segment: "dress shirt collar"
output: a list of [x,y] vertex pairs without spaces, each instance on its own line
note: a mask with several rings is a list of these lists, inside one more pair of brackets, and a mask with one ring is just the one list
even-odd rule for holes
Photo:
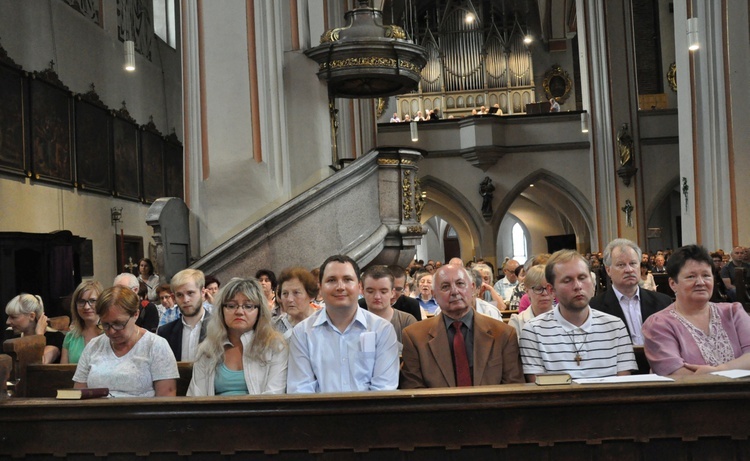
[[[207,312],[204,308],[200,319],[196,324],[196,326],[199,326],[204,320]],[[188,328],[190,329],[195,328],[186,323],[185,318],[184,316],[179,317],[182,319],[183,326]]]
[[[473,326],[474,309],[470,308],[466,314],[458,320],[462,322],[468,329],[472,330]],[[446,329],[450,329],[451,326],[455,320],[447,316],[443,312],[442,316],[446,327]]]
[[631,298],[629,298],[618,290],[616,289],[614,285],[612,285],[612,288],[618,301],[618,302],[622,302],[624,296],[627,300],[631,299],[639,301],[640,301],[640,286],[637,287],[635,295]]
[[[325,308],[320,309],[319,314],[313,323],[313,328],[328,323],[332,328],[336,328],[333,323],[329,318],[327,314],[327,307],[323,307]],[[357,306],[355,316],[353,320],[347,327],[345,331],[349,329],[353,323],[358,323],[367,329],[368,325],[368,321],[367,317],[364,313],[365,311]]]

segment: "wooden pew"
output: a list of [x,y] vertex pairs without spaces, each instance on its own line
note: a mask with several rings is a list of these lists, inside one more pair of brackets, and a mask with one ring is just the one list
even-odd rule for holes
[[707,375],[663,383],[549,386],[513,385],[470,388],[333,394],[189,398],[97,399],[82,401],[60,401],[53,399],[6,399],[0,403],[0,457],[58,457],[126,459],[151,456],[157,459],[180,459],[192,455],[209,460],[257,459],[273,454],[276,459],[373,460],[579,459],[584,460],[738,460],[750,457],[750,412],[746,411],[750,395],[750,382]]
[[748,297],[748,293],[746,276],[744,268],[738,267],[735,270],[735,276],[736,298],[737,302],[741,303],[747,312],[750,312],[750,297]]
[[[28,384],[26,397],[55,397],[57,389],[63,389],[72,388],[74,384],[72,380],[75,373],[76,364],[56,364],[44,365],[40,363],[31,364],[26,367],[26,379]],[[185,396],[192,376],[192,362],[178,362],[178,371],[180,376],[177,382],[177,396]]]
[[21,397],[27,397],[28,382],[26,375],[27,367],[32,364],[41,364],[46,342],[44,335],[34,335],[10,339],[3,342],[3,351],[11,357],[13,362],[13,377],[20,380],[15,387],[15,395]]
[[[46,365],[42,364],[42,355],[46,343],[43,335],[35,335],[8,340],[3,343],[3,350],[11,357],[13,364],[13,371],[12,376],[20,378],[20,382],[16,386],[15,395],[19,397],[55,397],[58,389],[73,388],[73,383],[72,379],[76,368],[76,364],[50,364]],[[177,382],[177,395],[182,397],[186,394],[192,375],[192,362],[178,362],[178,371],[180,376]]]
[[61,315],[63,316],[52,317],[48,319],[48,323],[49,327],[55,330],[63,332],[68,332],[70,329],[70,322],[71,324],[70,318],[66,315]]
[[8,380],[11,375],[13,366],[13,362],[12,358],[8,355],[4,354],[0,354],[0,400],[7,398],[7,384]]

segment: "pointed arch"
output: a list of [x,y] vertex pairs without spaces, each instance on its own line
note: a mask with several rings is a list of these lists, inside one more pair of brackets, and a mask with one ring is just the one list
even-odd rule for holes
[[501,201],[494,214],[491,222],[491,226],[495,235],[499,232],[500,226],[505,216],[515,200],[532,184],[541,182],[545,182],[556,188],[560,193],[564,197],[572,203],[580,214],[587,228],[592,246],[595,242],[596,231],[595,222],[592,215],[593,207],[587,198],[579,191],[577,187],[561,176],[545,169],[538,169],[528,175],[517,182],[515,186],[508,191]]
[[647,226],[652,215],[665,199],[667,197],[672,193],[672,191],[679,188],[679,174],[670,180],[664,182],[663,185],[650,201],[646,204],[644,218]]
[[447,221],[452,225],[458,234],[462,251],[468,253],[481,248],[483,219],[476,209],[462,193],[449,184],[430,175],[419,178],[422,191],[427,192],[427,200],[422,217],[423,223],[433,216],[438,215]]

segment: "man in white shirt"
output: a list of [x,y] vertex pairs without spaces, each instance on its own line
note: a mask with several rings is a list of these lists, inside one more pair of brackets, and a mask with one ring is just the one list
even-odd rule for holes
[[672,301],[668,295],[639,288],[641,255],[639,247],[633,242],[627,239],[615,239],[607,245],[603,253],[603,260],[606,271],[612,282],[608,290],[598,295],[591,300],[591,307],[619,318],[626,324],[633,345],[642,346],[644,341],[641,329],[643,322],[651,315],[668,306]]
[[506,306],[508,306],[514,290],[518,284],[518,279],[515,272],[516,269],[519,265],[518,261],[511,259],[506,262],[502,269],[505,276],[496,282],[494,286],[495,291],[501,296]]
[[203,291],[205,280],[204,275],[200,270],[186,269],[175,274],[171,281],[172,289],[181,313],[181,317],[160,327],[156,333],[168,340],[177,361],[193,361],[197,353],[198,345],[205,338],[206,328],[210,315],[203,307]]
[[548,289],[552,290],[559,303],[553,310],[535,317],[524,325],[520,339],[520,353],[527,382],[535,382],[537,374],[567,372],[573,378],[588,378],[627,375],[637,368],[631,341],[624,323],[616,317],[590,308],[589,303],[594,291],[593,281],[591,277],[588,264],[582,255],[573,250],[560,250],[551,256],[545,268]]
[[290,354],[287,381],[287,393],[339,392],[377,390],[392,390],[397,388],[399,376],[399,354],[395,331],[390,322],[358,307],[358,298],[360,291],[359,268],[355,261],[344,255],[333,255],[324,262],[320,270],[320,291],[326,306],[295,326],[290,339]]

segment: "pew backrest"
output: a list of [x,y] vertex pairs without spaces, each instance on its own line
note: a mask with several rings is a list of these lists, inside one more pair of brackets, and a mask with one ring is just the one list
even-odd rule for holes
[[0,354],[0,400],[1,400],[7,397],[7,383],[10,376],[12,372],[13,364],[13,360],[9,355],[5,354]]
[[[72,388],[74,384],[73,379],[77,364],[56,364],[44,365],[40,363],[28,365],[26,371],[26,377],[28,385],[26,397],[55,397],[57,389],[67,389]],[[178,371],[180,376],[177,380],[176,384],[177,396],[185,396],[192,377],[192,362],[178,362]]]
[[3,343],[3,351],[11,357],[13,365],[13,371],[12,375],[14,379],[19,380],[15,386],[15,396],[24,397],[28,396],[28,382],[26,374],[28,366],[34,364],[41,364],[46,344],[46,339],[44,335],[33,335],[20,337],[7,340]]

